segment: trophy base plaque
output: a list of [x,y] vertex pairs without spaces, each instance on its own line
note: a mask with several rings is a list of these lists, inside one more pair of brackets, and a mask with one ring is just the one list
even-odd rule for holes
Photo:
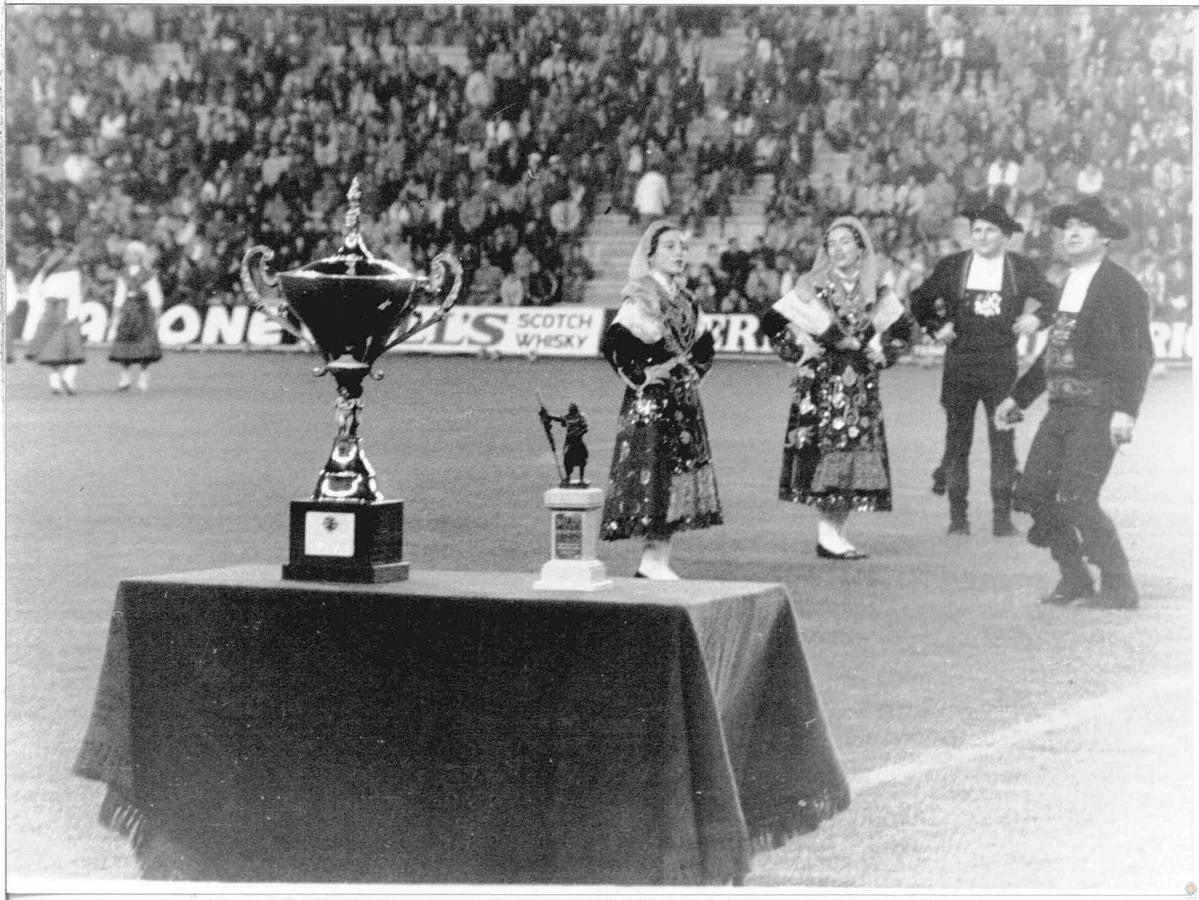
[[403,500],[356,503],[311,500],[293,501],[290,506],[290,560],[283,567],[283,578],[287,580],[306,580],[360,583],[381,583],[408,579],[409,563],[403,560]]
[[547,490],[544,496],[545,505],[550,510],[552,558],[542,566],[540,578],[531,585],[536,590],[593,591],[611,586],[613,582],[607,578],[604,564],[596,558],[596,551],[604,492],[598,488],[560,487]]

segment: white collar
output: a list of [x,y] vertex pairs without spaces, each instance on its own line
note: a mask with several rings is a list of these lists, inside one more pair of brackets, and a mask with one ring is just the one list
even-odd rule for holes
[[649,275],[657,281],[673,298],[676,292],[676,288],[671,279],[662,273],[656,270],[650,270]]
[[1088,283],[1104,260],[1104,256],[1101,255],[1093,260],[1071,268],[1068,277],[1074,277],[1085,278]]
[[1102,262],[1104,258],[1101,254],[1097,259],[1071,268],[1064,284],[1058,306],[1059,312],[1076,313],[1081,309],[1094,276]]
[[967,277],[966,289],[993,292],[1001,291],[1003,284],[1003,278],[1005,254],[1001,253],[994,257],[987,258],[972,252]]

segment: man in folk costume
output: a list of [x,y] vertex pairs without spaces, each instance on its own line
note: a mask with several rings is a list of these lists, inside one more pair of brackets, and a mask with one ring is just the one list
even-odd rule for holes
[[994,536],[1016,534],[1011,518],[1011,489],[1018,472],[1013,433],[995,429],[991,418],[1017,375],[1017,341],[1020,336],[1031,336],[1050,323],[1056,302],[1056,289],[1041,275],[1031,259],[1005,250],[1005,243],[1020,227],[998,203],[962,212],[971,222],[972,249],[940,259],[930,276],[910,294],[911,312],[921,328],[946,345],[940,402],[946,413],[946,439],[942,462],[934,474],[934,493],[948,493],[950,512],[949,534],[968,535],[969,460],[977,405],[982,402],[986,415],[990,453],[990,482]]
[[[1098,498],[1119,446],[1130,442],[1155,356],[1149,332],[1150,306],[1146,292],[1133,275],[1107,257],[1108,242],[1126,238],[1130,230],[1112,216],[1098,197],[1088,197],[1053,209],[1048,221],[1062,231],[1063,249],[1071,267],[1062,291],[1045,350],[999,405],[995,415],[997,426],[1011,428],[1023,410],[1043,392],[1048,393],[1048,410],[1038,428],[1015,490],[1015,507],[1034,516],[1028,542],[1049,549],[1060,570],[1061,580],[1043,602],[1062,606],[1083,598],[1091,607],[1136,609],[1140,599],[1115,525],[1099,506]],[[1099,569],[1101,586],[1096,594],[1087,561]]]
[[80,317],[82,312],[83,294],[82,274],[75,248],[62,241],[56,241],[55,246],[28,287],[30,309],[41,309],[41,315],[33,337],[26,349],[26,357],[50,368],[49,382],[51,393],[73,395],[76,391],[76,376],[78,368],[85,360]]

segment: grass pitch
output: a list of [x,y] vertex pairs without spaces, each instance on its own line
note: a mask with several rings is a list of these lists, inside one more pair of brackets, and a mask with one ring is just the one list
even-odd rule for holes
[[[991,538],[985,429],[979,413],[972,465],[973,537],[948,537],[946,503],[928,490],[943,438],[938,369],[901,366],[884,373],[882,387],[894,482],[895,512],[853,515],[850,533],[871,558],[853,565],[816,559],[814,512],[773,499],[789,394],[787,369],[778,361],[719,361],[702,388],[727,525],[677,537],[672,563],[683,577],[783,582],[794,598],[804,645],[855,794],[850,808],[815,832],[756,858],[750,886],[1128,892],[1179,896],[1194,873],[1192,727],[1193,401],[1191,371],[1178,368],[1152,380],[1133,444],[1120,452],[1103,503],[1121,530],[1143,598],[1136,613],[1053,608],[1038,602],[1057,580],[1049,555],[1017,538]],[[115,588],[122,577],[286,560],[288,500],[309,496],[334,435],[333,382],[311,377],[312,358],[294,353],[176,352],[153,369],[150,393],[115,393],[116,369],[93,350],[75,397],[51,397],[42,370],[22,361],[6,369],[7,866],[10,879],[116,879],[137,877],[127,845],[95,823],[103,789],[69,774],[97,684]],[[383,360],[384,381],[367,383],[361,430],[384,495],[405,499],[406,551],[413,567],[536,571],[548,556],[548,526],[540,495],[558,479],[537,414],[536,390],[556,414],[576,401],[591,422],[589,479],[604,485],[622,385],[601,361],[489,360],[400,356]],[[640,550],[634,541],[599,548],[611,574],[631,576]],[[1044,407],[1035,406],[1017,436],[1021,459]]]

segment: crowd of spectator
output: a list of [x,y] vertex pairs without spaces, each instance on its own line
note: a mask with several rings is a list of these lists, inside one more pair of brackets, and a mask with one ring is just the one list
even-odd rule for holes
[[[670,132],[676,74],[694,70],[701,31],[720,21],[699,10],[686,33],[672,7],[321,7],[120,7],[26,7],[11,17],[7,70],[21,73],[8,92],[8,255],[26,277],[55,239],[77,242],[91,283],[102,293],[124,242],[135,237],[153,243],[165,288],[174,302],[237,303],[239,262],[246,248],[259,242],[275,250],[278,268],[292,267],[333,252],[340,241],[346,191],[354,175],[361,181],[364,238],[372,251],[423,272],[435,253],[448,249],[464,260],[474,301],[542,304],[580,300],[593,267],[579,250],[600,190],[609,195],[625,169],[621,150],[657,124]],[[438,60],[431,47],[465,49],[465,73]]]
[[[1079,193],[1101,193],[1134,231],[1119,249],[1153,295],[1159,315],[1190,316],[1191,12],[1183,8],[1077,7],[736,7],[564,6],[222,7],[100,6],[13,8],[7,31],[7,260],[27,279],[56,240],[75,243],[96,298],[108,297],[123,245],[134,238],[153,244],[168,302],[237,303],[239,262],[248,246],[266,244],[283,270],[332,253],[340,242],[348,183],[360,177],[364,238],[372,251],[421,272],[442,249],[458,254],[467,270],[466,302],[516,305],[582,301],[594,269],[583,246],[595,214],[614,207],[633,222],[669,211],[707,245],[707,257],[691,267],[690,285],[709,310],[746,310],[784,290],[813,261],[822,226],[834,213],[853,212],[868,222],[902,294],[964,237],[955,212],[983,197],[1001,201],[1026,228],[1017,245],[1056,278],[1048,207]],[[723,239],[733,199],[763,173],[774,177],[762,234],[747,248]],[[745,54],[724,69],[704,63],[704,40],[735,22],[746,29]],[[446,47],[466,58],[461,68],[446,64]]]
[[[920,281],[938,259],[967,241],[960,210],[991,201],[1001,202],[1023,227],[1011,248],[1035,258],[1053,281],[1064,275],[1046,219],[1050,207],[1086,194],[1100,194],[1132,229],[1132,236],[1112,249],[1139,275],[1154,300],[1157,319],[1189,318],[1191,297],[1191,83],[1193,14],[1188,10],[1117,7],[746,7],[747,37],[744,55],[724,87],[723,102],[753,147],[754,171],[774,173],[761,252],[778,277],[810,267],[824,222],[849,211],[870,225],[876,248],[888,256],[901,295]],[[716,308],[741,309],[761,296],[762,279],[749,279],[743,269],[704,274],[718,284]]]

